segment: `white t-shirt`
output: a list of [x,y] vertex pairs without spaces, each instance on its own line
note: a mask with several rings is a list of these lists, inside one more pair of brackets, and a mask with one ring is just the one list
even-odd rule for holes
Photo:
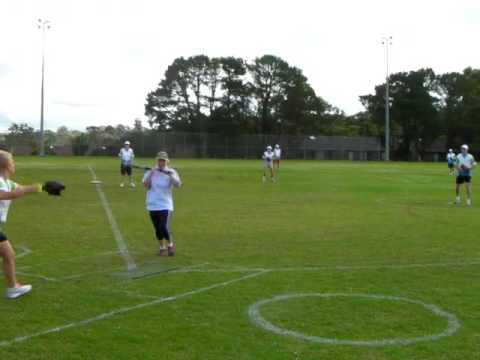
[[275,148],[273,152],[274,152],[274,160],[280,160],[281,158],[281,152],[282,152],[280,148]]
[[147,210],[152,211],[168,210],[173,211],[174,210],[172,193],[173,186],[178,187],[182,184],[179,175],[174,169],[166,168],[165,170],[171,171],[172,175],[168,175],[157,170],[150,170],[145,173],[142,181],[145,182],[148,176],[153,172],[151,179],[151,185],[146,194],[146,206]]
[[[9,209],[11,202],[11,200],[0,200],[0,223],[4,224],[7,220],[7,217]],[[14,182],[8,179],[4,179],[3,177],[0,177],[0,191],[6,192],[10,192],[15,190],[18,185]]]
[[134,153],[132,148],[126,149],[127,148],[122,148],[119,153],[119,156],[123,165],[131,165],[133,162],[134,157]]
[[453,153],[447,153],[447,161],[450,162],[454,162],[456,157],[457,156]]
[[[469,154],[464,155],[461,153],[456,156],[456,162],[458,170],[458,174],[462,176],[469,176],[471,175],[471,171],[475,165],[476,163],[474,158],[473,155]],[[462,164],[467,169],[461,169]]]
[[264,161],[264,166],[269,167],[271,167],[273,163],[272,163],[274,155],[273,151],[267,151],[269,150],[265,151],[262,157],[262,158]]

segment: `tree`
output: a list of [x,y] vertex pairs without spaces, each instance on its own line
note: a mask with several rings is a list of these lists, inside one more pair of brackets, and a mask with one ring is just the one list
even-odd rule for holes
[[450,147],[458,147],[463,143],[475,143],[480,145],[480,70],[468,68],[461,73],[456,72],[444,74],[439,77],[439,91],[441,102],[441,113],[446,129],[446,139]]
[[286,87],[288,64],[281,59],[272,55],[265,55],[259,58],[256,58],[252,64],[248,66],[252,79],[252,90],[257,108],[258,120],[256,128],[258,133],[268,134],[272,132],[275,125],[274,121],[276,113],[280,104],[286,97]]
[[[437,78],[432,69],[421,69],[416,71],[396,73],[390,76],[391,115],[392,133],[398,136],[400,140],[398,145],[397,154],[398,158],[408,159],[413,152],[422,157],[426,148],[440,135],[442,128],[439,115],[439,110],[438,85]],[[375,87],[375,95],[361,96],[361,101],[377,124],[383,128],[385,107],[385,83]]]
[[18,146],[27,146],[31,148],[34,153],[37,147],[34,128],[30,126],[26,123],[13,123],[8,129],[8,133],[6,136],[6,143],[8,147],[12,152]]

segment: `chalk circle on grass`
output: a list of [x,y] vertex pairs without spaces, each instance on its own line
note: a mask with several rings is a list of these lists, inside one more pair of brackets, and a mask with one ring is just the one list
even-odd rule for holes
[[[248,314],[252,322],[256,325],[266,330],[279,335],[322,344],[335,345],[344,345],[370,347],[379,347],[388,346],[409,345],[421,342],[436,341],[454,334],[460,329],[460,322],[456,316],[434,305],[402,297],[373,294],[324,293],[291,293],[276,296],[272,298],[259,301],[250,306],[248,310]],[[262,316],[260,311],[263,306],[269,304],[299,298],[351,298],[377,300],[383,300],[418,305],[429,311],[438,317],[445,319],[448,323],[445,329],[439,333],[419,337],[405,338],[390,338],[374,340],[355,340],[330,338],[308,335],[298,332],[282,328],[271,323]]]

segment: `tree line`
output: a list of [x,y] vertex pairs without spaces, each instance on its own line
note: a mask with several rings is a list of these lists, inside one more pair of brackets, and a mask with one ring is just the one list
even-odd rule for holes
[[[204,55],[176,58],[167,69],[157,87],[146,95],[145,114],[149,120],[149,128],[145,128],[138,119],[132,127],[122,124],[115,126],[88,126],[85,131],[72,131],[62,126],[56,131],[47,131],[45,135],[47,152],[50,146],[72,145],[76,154],[91,154],[101,148],[116,148],[122,139],[153,136],[161,132],[213,133],[226,137],[234,137],[241,134],[306,135],[373,136],[383,139],[385,130],[385,105],[386,83],[378,84],[372,93],[358,96],[365,110],[349,116],[317,94],[309,83],[302,70],[273,55],[265,55],[250,62],[240,58],[230,57],[211,58]],[[436,74],[430,67],[418,70],[391,74],[389,78],[389,96],[393,153],[394,159],[409,159],[423,154],[436,140],[440,140],[450,147],[458,147],[462,143],[469,143],[474,149],[480,147],[480,69],[467,68],[462,72]],[[29,143],[36,150],[38,142],[38,133],[27,124],[22,123],[11,126],[4,140],[7,146]]]
[[[146,99],[145,114],[150,120],[150,126],[162,131],[208,132],[230,136],[236,134],[266,134],[372,136],[383,137],[385,130],[385,106],[386,82],[375,86],[374,93],[358,96],[365,110],[356,114],[349,116],[317,95],[300,69],[273,55],[265,55],[250,62],[240,58],[226,57],[216,58],[200,55],[187,58],[180,57],[174,60],[155,90],[149,92]],[[436,74],[430,67],[414,71],[393,73],[389,76],[391,133],[394,138],[394,156],[399,159],[409,159],[413,153],[420,155],[436,140],[441,138],[448,146],[457,147],[462,143],[480,144],[480,70],[468,68],[461,72]]]

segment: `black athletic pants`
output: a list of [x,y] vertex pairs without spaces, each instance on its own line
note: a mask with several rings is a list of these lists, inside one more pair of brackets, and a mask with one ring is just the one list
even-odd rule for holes
[[172,212],[168,210],[161,210],[157,211],[150,211],[150,216],[152,223],[154,227],[156,236],[159,241],[165,239],[170,242],[171,240],[170,225],[170,221]]

